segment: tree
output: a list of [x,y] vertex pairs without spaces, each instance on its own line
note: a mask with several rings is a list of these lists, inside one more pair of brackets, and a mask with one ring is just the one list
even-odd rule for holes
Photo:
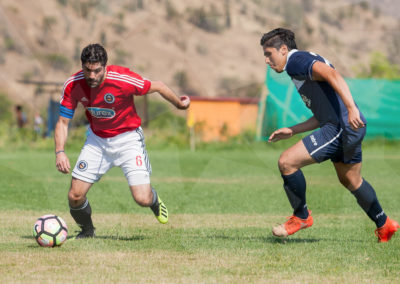
[[370,61],[369,66],[362,65],[358,66],[357,77],[362,78],[378,78],[392,80],[400,80],[400,66],[396,64],[391,63],[388,59],[383,53],[379,52],[373,52],[370,56]]

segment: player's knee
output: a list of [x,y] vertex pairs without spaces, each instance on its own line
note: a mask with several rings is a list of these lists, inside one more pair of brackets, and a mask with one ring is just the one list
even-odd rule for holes
[[72,191],[69,191],[68,196],[69,204],[73,207],[74,207],[78,206],[84,202],[86,198],[85,195]]
[[353,191],[359,188],[362,182],[362,179],[354,178],[355,177],[351,177],[344,175],[346,176],[340,176],[338,177],[341,184],[346,188],[351,191]]
[[350,182],[348,178],[344,176],[340,177],[338,177],[339,181],[344,187],[348,189],[348,188],[350,184]]
[[289,158],[284,152],[280,157],[278,161],[278,166],[281,173],[281,174],[286,175],[291,174],[294,170],[294,168]]
[[144,192],[137,192],[133,194],[133,197],[137,204],[141,205],[139,206],[147,207],[151,205],[152,201],[152,195],[150,191],[150,193]]

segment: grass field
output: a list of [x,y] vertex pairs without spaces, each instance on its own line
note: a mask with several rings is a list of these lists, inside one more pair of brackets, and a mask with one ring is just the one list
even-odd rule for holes
[[[390,243],[378,244],[374,235],[374,225],[358,206],[353,196],[340,186],[329,162],[304,168],[308,189],[308,204],[314,215],[314,226],[282,241],[271,236],[271,226],[286,219],[291,212],[276,165],[281,149],[256,144],[226,151],[215,149],[192,152],[171,147],[164,150],[148,149],[153,168],[152,182],[169,209],[171,221],[166,225],[159,225],[149,209],[140,207],[132,201],[125,179],[120,169],[113,169],[97,184],[92,188],[88,196],[93,210],[93,218],[97,231],[97,238],[91,240],[67,241],[63,246],[51,249],[38,247],[32,236],[32,227],[37,217],[50,213],[60,215],[68,223],[70,236],[75,235],[78,229],[69,214],[66,195],[71,177],[55,171],[53,151],[30,151],[0,152],[0,283],[145,283],[150,282],[167,283],[394,283],[400,280],[400,234],[394,236]],[[398,185],[400,181],[400,155],[396,147],[378,146],[365,147],[363,172],[365,177],[375,188],[383,208],[392,218],[400,220]],[[79,153],[68,153],[73,164]]]

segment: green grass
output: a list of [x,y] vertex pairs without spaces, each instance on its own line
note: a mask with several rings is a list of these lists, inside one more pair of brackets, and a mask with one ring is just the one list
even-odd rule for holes
[[[39,247],[31,235],[33,224],[39,216],[50,213],[57,214],[66,219],[71,237],[78,229],[69,214],[67,193],[71,177],[56,172],[53,151],[0,151],[0,282],[5,283],[70,282],[79,283],[144,283],[148,282],[175,283],[261,283],[392,283],[400,280],[400,235],[395,235],[390,243],[378,244],[374,235],[374,225],[358,206],[353,196],[341,187],[329,162],[305,168],[308,203],[315,220],[312,228],[301,231],[283,241],[272,237],[270,232],[273,225],[284,220],[291,212],[277,168],[277,161],[282,148],[256,143],[226,150],[216,147],[193,152],[172,147],[164,150],[148,148],[153,168],[152,182],[170,211],[170,222],[166,225],[159,225],[149,209],[140,207],[132,201],[123,173],[117,168],[111,170],[88,194],[93,211],[93,217],[98,237],[92,240],[68,241],[60,248],[48,249]],[[400,156],[395,146],[373,144],[364,149],[363,175],[375,188],[385,212],[395,219],[400,220],[399,198],[397,185],[400,181]],[[73,164],[78,156],[76,152],[68,154]]]

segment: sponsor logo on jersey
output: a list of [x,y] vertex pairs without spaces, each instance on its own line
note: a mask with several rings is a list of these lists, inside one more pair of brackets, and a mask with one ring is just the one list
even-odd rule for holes
[[86,97],[82,97],[81,101],[84,102],[88,102],[88,99]]
[[318,145],[318,144],[314,136],[315,135],[311,135],[310,137],[311,141],[315,147],[316,146]]
[[311,103],[312,101],[304,95],[302,94],[300,94],[303,101],[309,109],[310,107],[311,109]]
[[111,109],[103,108],[92,107],[88,107],[87,109],[90,113],[93,116],[97,118],[113,118],[115,115],[115,111]]
[[114,95],[110,93],[106,93],[104,96],[104,100],[105,102],[110,104],[114,102],[115,100],[115,99]]
[[78,162],[77,169],[80,171],[85,171],[87,169],[88,165],[86,161],[82,160]]

